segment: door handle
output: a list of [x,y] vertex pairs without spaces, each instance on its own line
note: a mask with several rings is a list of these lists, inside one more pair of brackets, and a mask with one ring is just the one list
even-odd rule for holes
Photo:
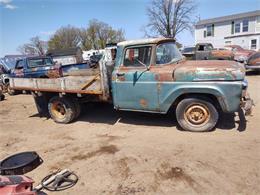
[[124,73],[116,73],[117,76],[120,77],[124,76],[126,74]]

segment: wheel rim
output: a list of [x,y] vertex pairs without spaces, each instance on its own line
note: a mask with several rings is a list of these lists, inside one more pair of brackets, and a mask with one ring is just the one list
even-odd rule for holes
[[60,102],[53,102],[51,107],[51,111],[55,118],[62,119],[64,118],[66,114],[66,110],[64,104]]
[[210,119],[210,114],[209,110],[206,105],[200,104],[194,104],[190,106],[185,110],[184,117],[184,119],[190,124],[194,126],[201,126],[207,123]]

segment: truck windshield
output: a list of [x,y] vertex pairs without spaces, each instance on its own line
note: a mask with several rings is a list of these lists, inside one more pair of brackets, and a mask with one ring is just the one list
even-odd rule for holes
[[171,42],[172,43],[164,43],[157,46],[156,53],[156,64],[159,65],[164,64],[168,64],[176,62],[182,59],[183,58],[182,55],[177,47],[175,43]]

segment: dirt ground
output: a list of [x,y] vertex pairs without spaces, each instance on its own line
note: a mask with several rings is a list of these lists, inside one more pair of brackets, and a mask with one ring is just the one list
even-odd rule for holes
[[0,159],[15,153],[25,151],[37,151],[44,160],[42,165],[27,175],[33,178],[37,183],[50,172],[58,168],[68,168],[76,172],[80,178],[78,184],[67,191],[47,194],[72,194],[76,195],[95,194],[251,194],[260,194],[260,85],[260,75],[249,74],[247,78],[249,82],[249,91],[256,104],[254,108],[253,116],[246,117],[247,122],[242,118],[232,115],[223,115],[215,131],[204,133],[195,133],[180,131],[175,120],[172,116],[114,111],[112,105],[102,104],[90,104],[84,106],[84,112],[78,121],[67,125],[56,124],[52,120],[38,117],[32,97],[28,95],[7,96],[5,101],[0,102]]

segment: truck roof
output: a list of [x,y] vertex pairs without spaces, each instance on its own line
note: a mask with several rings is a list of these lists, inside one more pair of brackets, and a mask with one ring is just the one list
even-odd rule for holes
[[142,39],[127,41],[125,41],[118,43],[118,46],[125,46],[123,47],[127,46],[134,45],[151,44],[158,44],[164,42],[168,42],[173,41],[173,42],[177,41],[173,38],[151,38],[147,39]]

